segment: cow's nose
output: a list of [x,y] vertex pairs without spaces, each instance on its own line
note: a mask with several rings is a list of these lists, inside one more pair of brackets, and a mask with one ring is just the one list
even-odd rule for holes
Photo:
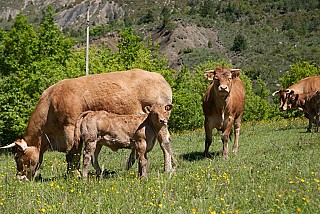
[[164,125],[168,124],[166,123],[168,122],[164,119],[160,119],[160,123]]
[[220,85],[219,88],[220,91],[228,91],[228,86],[226,85]]

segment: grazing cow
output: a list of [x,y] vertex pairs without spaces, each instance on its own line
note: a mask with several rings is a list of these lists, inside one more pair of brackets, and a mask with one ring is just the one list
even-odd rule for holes
[[223,153],[222,154],[225,159],[228,159],[228,140],[234,124],[235,138],[233,149],[234,154],[238,152],[238,144],[240,132],[241,119],[244,111],[245,99],[245,90],[242,82],[239,77],[240,73],[240,69],[232,69],[225,67],[218,67],[213,70],[205,71],[205,77],[212,81],[207,90],[204,96],[203,103],[203,109],[205,117],[205,121],[204,123],[206,136],[205,141],[205,147],[204,156],[209,158],[209,148],[212,142],[212,129],[215,128],[222,132]]
[[[74,129],[75,123],[79,115],[84,111],[93,110],[95,111],[102,110],[119,114],[136,114],[143,113],[143,109],[147,106],[157,103],[165,105],[172,104],[172,91],[170,86],[160,74],[137,69],[133,69],[128,71],[104,73],[85,76],[77,78],[63,80],[50,87],[44,91],[31,115],[22,141],[17,141],[3,148],[16,147],[15,156],[18,171],[17,176],[19,180],[30,179],[39,168],[42,162],[44,153],[47,149],[55,150],[66,153],[66,159],[68,164],[67,171],[79,170],[80,153],[82,148],[82,143],[74,144]],[[164,168],[166,172],[172,171],[172,161],[176,166],[176,162],[172,155],[170,137],[167,126],[164,126],[159,133],[158,138],[162,150],[164,154]],[[36,165],[32,169],[27,167],[32,163]],[[31,160],[34,157],[38,158]]]
[[80,115],[75,126],[75,143],[82,140],[85,146],[83,156],[83,178],[86,179],[88,175],[88,169],[91,158],[94,154],[93,164],[97,175],[101,175],[101,169],[98,163],[98,155],[103,145],[104,145],[115,151],[122,148],[131,148],[132,152],[127,163],[127,168],[131,167],[135,160],[135,153],[137,153],[139,161],[139,175],[143,178],[147,178],[147,169],[148,163],[147,156],[147,152],[151,150],[155,143],[158,133],[162,127],[167,125],[172,107],[171,103],[167,106],[156,104],[151,106],[146,106],[145,110],[147,114],[133,115],[119,115],[102,111],[86,111]]
[[272,95],[274,96],[277,94],[279,94],[280,104],[279,108],[282,112],[283,111],[287,110],[288,106],[288,98],[290,95],[291,94],[305,94],[313,92],[320,90],[320,76],[315,76],[311,77],[308,77],[301,80],[297,83],[293,85],[288,88],[283,88],[279,90],[274,92]]
[[308,117],[309,119],[309,125],[307,131],[307,132],[311,132],[313,121],[314,123],[314,117],[316,117],[315,123],[316,125],[315,132],[318,132],[318,130],[320,122],[320,91],[315,91],[317,92],[313,92],[306,94],[297,94],[291,93],[288,99],[288,107],[291,108],[298,108],[303,110]]

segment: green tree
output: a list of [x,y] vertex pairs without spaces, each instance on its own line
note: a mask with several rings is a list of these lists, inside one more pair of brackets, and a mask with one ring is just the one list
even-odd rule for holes
[[286,73],[284,77],[279,79],[280,82],[282,87],[285,88],[286,88],[296,83],[302,79],[311,76],[315,76],[320,75],[320,66],[317,67],[315,64],[310,64],[307,62],[299,62],[295,64],[294,64],[290,67],[290,71]]
[[57,62],[65,65],[66,61],[70,56],[71,50],[72,45],[73,47],[73,41],[68,38],[64,38],[63,34],[55,24],[54,17],[54,13],[53,9],[50,5],[45,12],[45,14],[39,29],[39,54],[41,58],[48,57]]
[[3,35],[2,45],[0,47],[0,52],[2,53],[0,57],[0,71],[3,75],[7,75],[29,65],[38,58],[39,54],[38,46],[39,42],[39,38],[34,29],[25,19],[24,15],[20,14],[14,19],[13,27],[11,30]]
[[244,51],[247,47],[247,42],[245,38],[242,34],[238,34],[238,36],[237,34],[234,40],[233,45],[231,49],[231,50],[236,52],[240,52]]

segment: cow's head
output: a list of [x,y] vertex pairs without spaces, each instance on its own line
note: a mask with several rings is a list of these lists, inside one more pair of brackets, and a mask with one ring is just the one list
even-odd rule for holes
[[156,127],[160,128],[168,124],[170,113],[171,109],[172,111],[173,105],[169,104],[168,105],[154,104],[154,105],[145,107],[145,111],[148,115],[149,113],[149,117],[151,120],[153,125]]
[[232,69],[225,67],[219,67],[212,70],[206,71],[204,75],[207,79],[212,80],[214,84],[214,89],[221,97],[226,98],[229,94],[231,90],[232,86],[232,80],[240,75],[240,69]]
[[39,149],[36,147],[32,146],[28,146],[25,140],[23,139],[18,139],[13,143],[3,147],[0,147],[4,149],[7,148],[15,147],[14,159],[15,159],[17,167],[17,171],[18,171],[16,175],[18,180],[23,181],[30,181],[33,177],[37,169],[39,162]]
[[279,108],[282,112],[283,111],[287,110],[288,106],[288,100],[291,95],[294,94],[294,91],[290,89],[281,89],[277,91],[272,94],[272,96],[276,96],[274,95],[279,94],[280,104]]

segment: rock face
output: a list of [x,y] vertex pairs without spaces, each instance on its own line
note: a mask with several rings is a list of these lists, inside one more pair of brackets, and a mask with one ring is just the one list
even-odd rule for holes
[[118,19],[123,17],[125,12],[117,3],[113,1],[99,0],[81,1],[73,0],[58,0],[60,1],[52,0],[23,0],[21,4],[17,4],[16,0],[12,0],[1,4],[3,5],[0,9],[0,19],[7,19],[14,18],[21,12],[28,14],[33,13],[37,14],[41,14],[42,10],[48,7],[48,5],[53,5],[57,12],[55,17],[56,19],[57,25],[61,27],[62,29],[67,28],[77,28],[86,26],[86,17],[88,6],[90,9],[89,13],[90,15],[90,22],[96,25],[100,25],[106,23],[111,20]]
[[217,33],[211,29],[200,27],[193,24],[188,24],[180,20],[175,20],[175,28],[171,31],[162,30],[152,34],[153,41],[154,41],[160,44],[160,52],[164,54],[166,59],[168,59],[172,68],[179,70],[179,67],[184,63],[180,61],[179,53],[180,54],[189,50],[187,49],[202,48],[211,48],[218,51],[220,51],[225,48],[219,43]]

